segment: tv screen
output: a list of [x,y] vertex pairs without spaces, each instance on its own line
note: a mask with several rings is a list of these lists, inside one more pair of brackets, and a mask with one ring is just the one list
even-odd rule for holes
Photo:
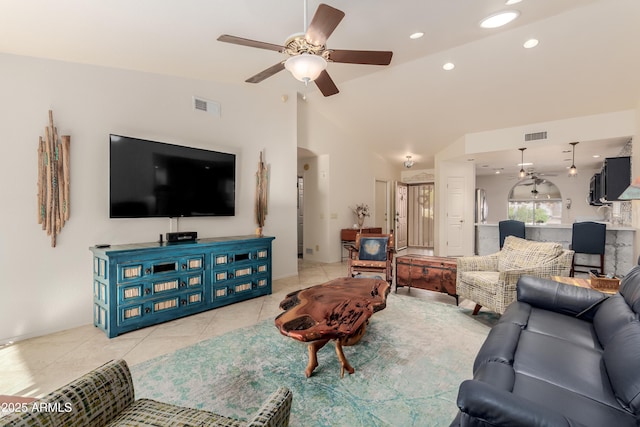
[[235,154],[230,154],[110,134],[110,218],[175,217],[214,216],[235,216]]

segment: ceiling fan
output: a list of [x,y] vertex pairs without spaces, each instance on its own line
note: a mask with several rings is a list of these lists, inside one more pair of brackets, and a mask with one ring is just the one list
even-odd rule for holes
[[[510,177],[510,179],[516,179],[520,181],[535,180],[539,184],[547,180],[541,177],[554,177],[558,175],[555,173],[550,173],[538,172],[531,168],[526,171],[526,174],[524,178],[517,176]],[[531,185],[531,183],[525,183],[522,185]]]
[[532,169],[527,170],[527,177],[529,178],[536,179],[540,177],[546,177],[544,176],[550,177],[554,177],[558,175],[555,173],[551,173],[539,172]]
[[286,68],[299,80],[306,84],[310,81],[314,81],[319,90],[326,97],[339,93],[338,89],[326,70],[327,62],[373,65],[389,65],[394,52],[388,51],[375,51],[327,49],[325,45],[326,41],[344,17],[346,13],[325,4],[320,4],[308,26],[306,25],[307,9],[307,1],[304,0],[304,16],[305,32],[292,35],[285,42],[283,46],[224,34],[218,37],[217,41],[276,51],[286,54],[287,58],[247,79],[248,83],[258,83]]

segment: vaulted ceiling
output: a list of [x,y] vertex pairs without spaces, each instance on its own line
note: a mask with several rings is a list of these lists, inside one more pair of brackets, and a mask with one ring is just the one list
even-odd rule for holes
[[[399,164],[411,153],[419,168],[433,167],[433,154],[468,133],[636,108],[640,102],[640,2],[636,0],[524,0],[510,7],[502,0],[324,0],[347,14],[328,41],[327,48],[394,51],[390,67],[329,63],[328,70],[341,92],[325,99],[312,84],[306,87],[284,70],[256,85],[254,90],[281,93],[300,92],[315,112],[347,129],[353,129],[367,141],[371,149]],[[291,34],[304,31],[303,0],[20,0],[0,0],[0,52],[84,63],[243,85],[245,79],[286,58],[277,52],[223,43],[215,40],[223,33],[281,45]],[[519,18],[500,29],[480,29],[480,19],[507,8],[520,10]],[[534,37],[540,42],[534,49],[522,48],[525,40]],[[600,141],[615,150],[626,141]],[[308,11],[309,19],[320,2],[309,0]],[[426,34],[418,40],[408,38],[417,30]],[[446,72],[441,66],[450,61],[456,68]],[[482,158],[496,167],[501,158]]]

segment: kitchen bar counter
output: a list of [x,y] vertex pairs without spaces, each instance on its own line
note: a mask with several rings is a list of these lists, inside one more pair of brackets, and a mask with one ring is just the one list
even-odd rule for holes
[[[633,250],[635,227],[615,226],[607,224],[605,251],[605,273],[613,273],[618,276],[626,274],[635,264],[633,257]],[[525,225],[525,235],[528,240],[560,242],[566,249],[570,247],[572,232],[572,224],[551,224],[547,225]],[[499,248],[499,232],[497,223],[490,223],[484,224],[476,223],[476,254],[485,255],[497,252]],[[594,262],[596,256],[589,260],[587,255],[579,255],[579,259]]]

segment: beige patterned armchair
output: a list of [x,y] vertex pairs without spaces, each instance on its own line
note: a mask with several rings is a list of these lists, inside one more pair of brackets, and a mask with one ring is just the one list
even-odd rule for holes
[[508,305],[516,299],[516,284],[519,278],[524,275],[545,278],[553,276],[569,276],[574,251],[564,249],[560,243],[531,241],[508,235],[500,252],[484,256],[462,257],[457,259],[457,278],[456,289],[459,297],[466,298],[476,303],[474,314],[483,306],[497,313],[503,314]]

